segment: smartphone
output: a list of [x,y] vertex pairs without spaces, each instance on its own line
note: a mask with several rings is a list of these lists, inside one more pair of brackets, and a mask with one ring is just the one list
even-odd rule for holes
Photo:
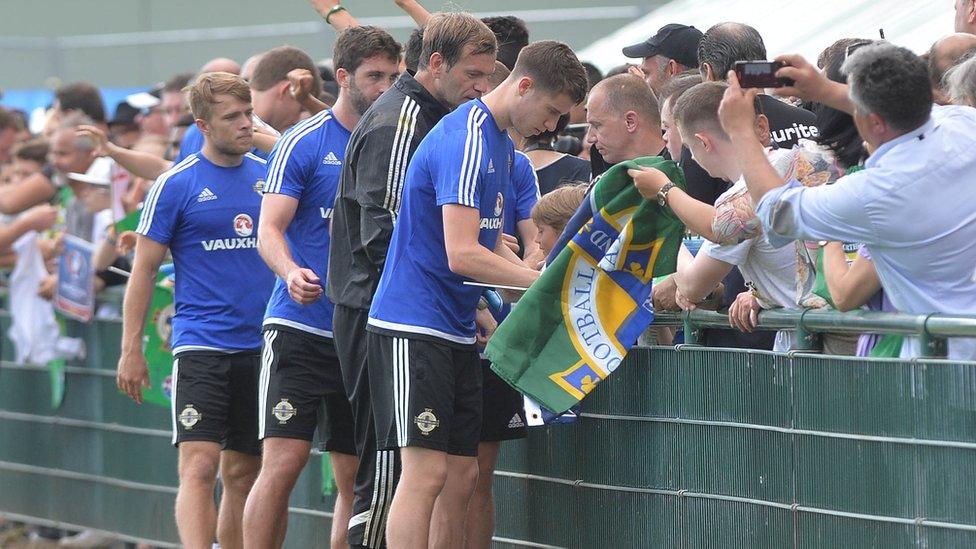
[[734,69],[739,82],[740,86],[744,88],[776,88],[788,86],[792,86],[795,82],[791,79],[785,78],[777,78],[775,75],[776,71],[786,65],[777,61],[739,61],[734,64]]

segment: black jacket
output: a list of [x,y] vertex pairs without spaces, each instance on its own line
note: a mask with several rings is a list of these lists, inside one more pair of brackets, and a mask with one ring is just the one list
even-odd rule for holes
[[367,110],[354,130],[348,143],[335,203],[331,228],[331,243],[326,292],[333,303],[351,308],[368,309],[383,269],[401,199],[408,164],[420,142],[449,109],[438,101],[410,74],[405,73]]

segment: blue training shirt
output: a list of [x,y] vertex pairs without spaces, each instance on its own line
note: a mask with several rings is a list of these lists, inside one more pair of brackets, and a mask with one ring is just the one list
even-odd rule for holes
[[[511,175],[511,183],[509,191],[506,195],[503,227],[506,234],[521,237],[518,232],[517,223],[530,218],[532,209],[540,198],[537,175],[527,156],[520,151],[515,151],[515,155]],[[492,310],[493,316],[499,323],[506,318],[512,308],[511,304],[505,303],[499,312]]]
[[[298,201],[296,213],[285,233],[285,238],[295,263],[316,273],[325,288],[330,247],[330,235],[329,228],[345,152],[351,132],[341,125],[329,109],[297,124],[285,133],[273,149],[269,160],[265,192],[288,196]],[[324,337],[332,338],[332,319],[334,307],[325,294],[309,305],[299,304],[290,297],[286,282],[278,276],[265,315],[264,324],[286,326]]]
[[193,154],[160,176],[147,195],[136,232],[169,247],[175,266],[175,312],[171,345],[174,355],[186,351],[209,351],[230,352],[259,349],[261,345],[261,318],[273,284],[274,276],[257,252],[257,229],[266,168],[266,160],[247,153],[238,167],[219,167],[200,154]]
[[408,167],[401,205],[384,268],[370,311],[368,325],[372,331],[402,335],[425,336],[464,345],[475,343],[475,312],[482,287],[462,285],[466,278],[452,272],[448,266],[441,206],[452,203],[480,210],[479,243],[490,250],[494,249],[501,229],[504,206],[509,190],[514,147],[506,133],[500,130],[488,109],[480,100],[472,100],[444,117],[421,142]]
[[520,151],[515,151],[514,160],[511,171],[511,182],[504,206],[504,233],[519,237],[516,223],[531,218],[532,209],[540,198],[537,175],[527,156]]

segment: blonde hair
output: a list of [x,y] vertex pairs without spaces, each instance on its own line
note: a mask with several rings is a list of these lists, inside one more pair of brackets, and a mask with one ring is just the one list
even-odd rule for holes
[[570,219],[585,199],[590,185],[585,182],[573,182],[560,187],[541,197],[532,209],[531,216],[534,223],[547,225],[559,231],[563,230]]
[[197,79],[195,83],[183,89],[189,93],[190,109],[195,119],[209,121],[213,111],[213,107],[217,102],[217,95],[229,95],[242,101],[250,103],[251,99],[251,93],[248,84],[239,76],[224,72],[202,73]]

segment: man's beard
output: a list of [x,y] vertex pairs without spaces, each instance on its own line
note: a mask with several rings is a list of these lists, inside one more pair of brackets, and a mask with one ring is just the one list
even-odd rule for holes
[[350,80],[349,92],[350,104],[360,117],[366,112],[373,102],[364,94],[361,91],[355,84],[354,80]]
[[213,147],[219,152],[226,155],[242,155],[252,150],[253,146],[253,141],[249,141],[246,145],[242,144],[235,140],[233,140],[226,143],[227,144],[214,142]]

